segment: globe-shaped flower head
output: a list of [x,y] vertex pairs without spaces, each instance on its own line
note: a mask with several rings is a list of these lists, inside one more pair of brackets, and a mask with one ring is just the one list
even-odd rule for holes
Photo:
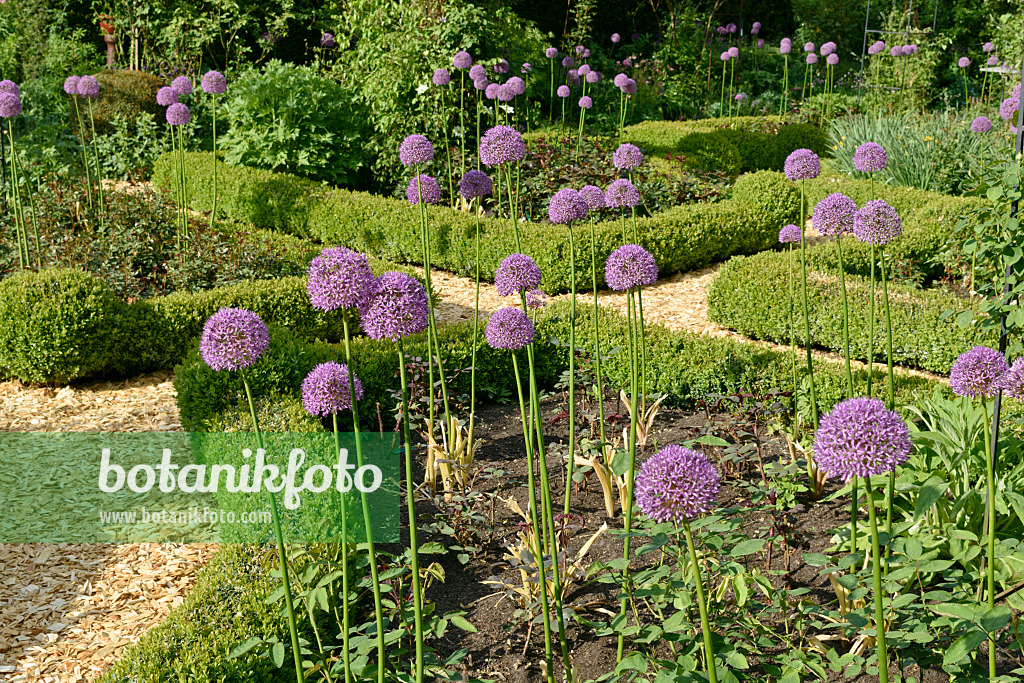
[[720,54],[720,60],[724,62],[728,62],[730,60],[731,56],[729,52],[725,51]]
[[18,85],[12,81],[6,79],[1,81],[0,82],[0,93],[7,93],[17,95],[20,99],[20,89]]
[[827,56],[826,61],[828,65],[832,66],[836,66],[839,62],[839,58],[837,54],[834,53]]
[[859,145],[853,156],[853,163],[856,170],[863,172],[875,172],[880,171],[887,166],[887,155],[884,149],[876,143],[872,142],[867,142]]
[[830,41],[823,44],[820,51],[822,56],[828,56],[835,53],[837,49],[837,43]]
[[[329,416],[352,408],[352,400],[349,383],[349,369],[346,365],[333,362],[327,362],[316,365],[303,380],[301,387],[302,404],[309,414],[319,417]],[[356,400],[361,400],[365,394],[360,379],[353,375],[352,380],[355,391]]]
[[987,116],[978,116],[972,121],[971,128],[972,132],[979,133],[989,132],[992,128],[992,122]]
[[818,56],[814,53],[809,53],[806,57],[806,62],[808,65],[812,65],[816,64],[818,60]]
[[486,91],[490,84],[486,78],[482,78],[473,81],[473,85],[477,90],[486,92]]
[[488,175],[482,171],[475,169],[466,172],[460,180],[459,189],[462,196],[468,200],[479,197],[485,196],[491,194],[493,187],[492,182]]
[[64,83],[63,88],[66,94],[73,96],[77,96],[77,85],[79,80],[78,76],[73,75],[66,78]]
[[514,161],[522,160],[525,156],[525,145],[519,132],[508,126],[495,126],[485,132],[480,141],[479,148],[480,161],[489,166],[493,166]]
[[799,243],[801,240],[801,232],[799,227],[793,224],[788,224],[781,229],[778,236],[779,242],[784,244],[789,243]]
[[517,96],[525,94],[526,84],[522,78],[517,76],[511,76],[505,84],[511,87]]
[[334,247],[325,249],[311,261],[307,273],[307,289],[312,307],[324,311],[331,311],[339,309],[351,309],[364,310],[370,305],[377,291],[377,283],[365,255],[350,249],[341,247]]
[[636,168],[642,164],[643,160],[643,155],[638,147],[630,143],[623,143],[615,151],[613,157],[613,163],[615,167],[621,170],[630,170]]
[[531,64],[527,62],[522,64],[521,69],[521,73],[528,74],[533,72],[533,68]]
[[77,91],[78,95],[89,99],[93,99],[97,97],[99,93],[99,85],[96,79],[92,76],[87,75],[81,77],[77,84]]
[[1020,107],[1020,99],[1019,95],[1016,96],[1012,95],[1001,102],[999,113],[1001,118],[1006,121],[1011,121],[1017,118],[1017,114]]
[[761,22],[754,22],[751,28],[751,35],[758,35],[762,27]]
[[504,297],[517,293],[522,293],[538,287],[541,279],[541,271],[533,259],[526,255],[513,253],[506,257],[499,266],[495,274],[495,287],[499,294]]
[[576,69],[569,69],[566,76],[567,84],[573,87],[580,86],[580,78],[579,74]]
[[496,349],[513,350],[521,349],[533,341],[535,336],[535,328],[528,315],[518,308],[506,307],[492,313],[488,320],[485,331],[486,340],[491,347]]
[[578,192],[587,204],[589,211],[595,211],[606,207],[605,197],[605,193],[599,188],[593,185],[584,185]]
[[965,56],[960,58],[957,63],[959,68],[967,68],[971,63],[970,59]]
[[440,200],[441,192],[439,185],[435,178],[424,174],[421,174],[410,179],[410,181],[407,187],[406,196],[410,204],[418,204],[421,200],[426,204],[435,204]]
[[621,87],[622,92],[628,95],[632,95],[636,94],[637,90],[637,85],[636,81],[632,79],[628,79],[625,85]]
[[166,114],[166,121],[173,126],[184,125],[190,122],[190,112],[187,106],[181,103],[176,102],[167,107]]
[[615,76],[613,80],[613,84],[617,87],[621,89],[628,79],[627,75],[623,73],[620,73]]
[[453,67],[459,69],[470,69],[473,65],[473,61],[471,55],[465,51],[458,51],[453,58]]
[[504,83],[506,84],[499,85],[496,91],[497,99],[502,102],[508,102],[513,100],[516,95],[516,89],[509,83]]
[[563,58],[561,63],[564,68],[569,68],[573,67],[575,63],[574,59],[570,55]]
[[497,63],[493,67],[494,73],[505,74],[509,72],[509,63],[504,59],[499,59]]
[[987,65],[991,67],[999,65],[999,60],[998,56],[994,55],[990,55],[987,61]]
[[868,54],[873,56],[879,54],[885,47],[884,41],[879,40],[874,43],[868,47]]
[[952,365],[949,378],[950,386],[954,393],[960,396],[969,396],[973,398],[994,396],[999,387],[1001,379],[1010,369],[1004,355],[993,349],[983,346],[976,346],[966,352],[962,353]]
[[552,46],[547,48],[545,52],[546,58],[550,59],[554,59],[558,57],[558,49]]
[[578,75],[582,77],[586,77],[591,72],[591,68],[588,64],[584,64],[579,67],[577,71]]
[[376,340],[388,340],[394,342],[404,337],[423,331],[428,326],[428,302],[426,292],[420,282],[408,274],[389,270],[378,278],[378,293],[366,311],[362,315],[361,322],[362,328],[369,337]]
[[731,58],[738,58],[740,54],[739,51],[738,47],[733,46],[729,48],[728,52]]
[[551,198],[548,209],[548,216],[553,223],[560,224],[566,224],[584,219],[588,213],[589,207],[587,202],[576,189],[566,188],[559,191]]
[[736,24],[734,23],[729,23],[726,27],[727,31],[731,34],[732,34],[736,33],[738,28]]
[[586,82],[591,84],[596,83],[601,80],[602,74],[597,71],[592,70],[587,73],[585,78]]
[[0,93],[0,118],[9,119],[21,115],[22,111],[22,104],[19,96],[11,93]]
[[165,86],[158,89],[156,99],[158,105],[167,107],[178,102],[178,96],[171,87]]
[[487,76],[486,68],[481,65],[477,64],[478,65],[471,65],[469,68],[469,76],[474,80],[478,80],[485,79]]
[[617,291],[623,291],[643,286],[652,285],[657,282],[658,270],[654,258],[649,252],[639,245],[623,245],[615,250],[606,260],[605,279],[610,288]]
[[171,87],[179,96],[186,95],[191,95],[193,92],[193,86],[191,80],[185,76],[179,76],[172,80]]
[[899,236],[902,232],[902,226],[900,217],[894,208],[883,200],[871,200],[858,210],[854,217],[853,233],[860,242],[878,245],[884,245]]
[[528,291],[526,294],[526,304],[528,309],[538,309],[546,306],[548,298],[546,293],[538,288]]
[[611,36],[611,42],[614,44],[618,44],[621,40],[621,36],[617,33],[613,33]]
[[612,208],[623,208],[636,206],[640,204],[641,200],[639,192],[635,186],[627,179],[617,179],[610,184],[605,194],[605,202],[607,207]]
[[450,81],[450,74],[445,68],[437,68],[432,75],[432,82],[437,86],[441,86],[448,85]]
[[845,233],[853,232],[854,218],[858,208],[855,202],[847,196],[841,193],[832,193],[820,201],[816,206],[812,215],[812,225],[821,235],[837,237]]
[[1024,357],[1016,359],[1010,367],[1008,371],[1004,373],[997,383],[997,387],[1007,395],[1018,400],[1024,398]]
[[583,109],[590,109],[593,105],[593,101],[591,97],[587,96],[582,96],[578,102],[578,106]]
[[556,93],[559,97],[564,99],[569,97],[571,93],[569,86],[565,85],[561,85],[557,88]]
[[224,94],[226,91],[226,79],[222,73],[212,70],[203,75],[201,82],[201,89],[208,94]]
[[320,46],[324,48],[332,48],[336,46],[335,38],[333,34],[329,32],[323,32],[320,41]]
[[429,162],[434,158],[434,148],[428,139],[423,135],[417,134],[413,134],[406,137],[400,145],[399,150],[399,158],[402,164],[406,166]]
[[720,475],[706,456],[696,450],[672,444],[663,448],[644,462],[636,476],[635,489],[635,500],[640,509],[654,522],[670,522],[679,525],[713,509],[720,487]]
[[791,53],[792,49],[792,45],[790,39],[784,38],[780,43],[780,54],[787,55]]
[[983,46],[983,52],[988,53],[993,52],[995,48],[994,44],[991,42],[986,42]]
[[813,53],[814,52],[816,48],[814,43],[812,42],[806,42],[803,48],[805,52],[809,53]]
[[787,157],[784,163],[784,171],[786,178],[792,181],[815,179],[820,173],[820,159],[814,152],[808,149],[802,148],[794,151]]
[[500,84],[496,83],[490,83],[485,89],[485,97],[490,100],[493,100],[497,98],[500,86]]
[[203,361],[214,371],[227,370],[235,371],[247,368],[256,363],[269,347],[269,334],[266,326],[256,313],[240,308],[222,308],[211,316],[205,323],[200,340],[200,354]]
[[907,460],[912,446],[908,426],[898,414],[887,409],[882,401],[869,398],[850,398],[836,405],[830,413],[822,417],[816,436],[813,453],[815,461],[819,468],[845,480],[855,476],[864,477],[888,473]]

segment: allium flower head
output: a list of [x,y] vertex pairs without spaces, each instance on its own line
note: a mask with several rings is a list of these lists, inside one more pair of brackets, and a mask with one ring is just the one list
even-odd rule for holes
[[571,56],[567,56],[563,58],[561,63],[564,68],[569,68],[573,67],[575,63],[573,58]]
[[726,62],[730,60],[731,56],[729,52],[730,51],[725,51],[721,53],[720,57],[721,61],[722,61]]
[[307,273],[307,291],[310,297],[311,305],[318,310],[329,311],[340,309],[356,309],[360,311],[367,309],[376,294],[377,284],[365,255],[350,249],[341,247],[332,247],[325,249],[311,261]]
[[983,52],[988,53],[994,51],[995,47],[993,43],[991,42],[986,42],[983,46]]
[[918,50],[918,46],[915,44],[908,45],[903,45],[902,50],[903,55],[908,56],[912,55],[917,54]]
[[839,58],[837,54],[833,53],[833,54],[828,55],[826,61],[828,65],[833,66],[837,65],[839,62]]
[[320,41],[320,46],[324,48],[332,48],[336,46],[335,38],[333,34],[329,32],[323,32]]
[[[465,51],[458,51],[453,58],[453,67],[457,69],[470,69],[473,65],[473,61],[471,55]],[[470,76],[474,77],[471,71]]]
[[588,213],[589,207],[588,203],[576,190],[569,188],[564,188],[553,195],[549,203],[548,212],[549,219],[556,224],[566,224],[584,219]]
[[614,44],[618,44],[621,40],[621,36],[617,33],[613,33],[611,36],[611,42]]
[[480,140],[479,149],[480,161],[489,166],[494,166],[504,163],[521,160],[525,157],[525,144],[520,133],[513,128],[506,126],[495,126],[486,131]]
[[999,65],[999,60],[998,56],[994,55],[990,55],[987,61],[987,65],[991,67]]
[[739,51],[738,47],[733,46],[729,48],[728,52],[731,58],[738,58],[740,54]]
[[171,87],[179,97],[183,95],[191,95],[193,92],[193,86],[191,80],[185,76],[179,76],[172,80]]
[[564,99],[569,97],[571,93],[569,86],[565,85],[562,85],[557,88],[556,92],[557,96]]
[[591,70],[591,71],[587,73],[585,78],[586,82],[591,84],[596,83],[601,80],[602,76],[600,72]]
[[822,56],[827,56],[832,54],[836,52],[837,48],[837,43],[830,41],[822,44],[820,51]]
[[799,243],[801,240],[801,232],[799,227],[793,224],[788,224],[781,229],[779,233],[779,242],[784,244],[789,243]]
[[235,371],[247,368],[256,363],[269,347],[269,335],[266,325],[255,313],[241,308],[222,308],[211,316],[205,323],[200,342],[200,354],[204,362],[214,371],[227,370]]
[[538,287],[541,279],[541,271],[531,257],[525,255],[513,253],[506,257],[499,266],[495,274],[495,287],[499,294],[504,297],[517,293],[525,292]]
[[460,194],[468,200],[474,198],[485,196],[491,194],[493,187],[492,182],[488,175],[480,170],[473,169],[466,172],[459,183]]
[[[301,387],[302,403],[308,414],[318,417],[329,416],[352,408],[352,401],[349,383],[349,369],[346,365],[333,362],[327,362],[316,365],[303,380]],[[363,399],[364,393],[362,384],[358,377],[353,375],[352,380],[357,401]]]
[[20,99],[20,89],[18,85],[12,81],[6,79],[1,81],[0,82],[0,93],[7,93],[17,95]]
[[190,112],[187,106],[181,103],[171,103],[166,110],[166,119],[169,124],[175,126],[188,124],[190,120]]
[[618,247],[606,260],[605,279],[610,288],[617,291],[622,291],[643,286],[652,285],[657,282],[658,270],[654,257],[641,246],[629,244]]
[[978,116],[972,121],[971,128],[972,132],[979,133],[989,132],[992,128],[992,122],[987,116]]
[[876,172],[885,168],[887,164],[887,155],[884,149],[876,143],[872,142],[867,142],[860,145],[855,152],[853,156],[853,163],[856,170],[863,172]]
[[613,163],[615,167],[621,170],[630,170],[639,167],[643,162],[643,155],[638,147],[630,143],[623,143],[615,151],[613,157]]
[[949,378],[950,386],[954,393],[960,396],[981,397],[992,397],[1000,387],[999,381],[1010,369],[1004,355],[993,349],[983,346],[976,346],[966,352],[962,353],[952,365]]
[[720,488],[720,475],[706,456],[696,450],[672,444],[665,447],[645,461],[636,476],[635,497],[638,507],[654,522],[671,522],[677,525],[685,523],[701,514],[713,511]]
[[96,79],[93,76],[87,75],[81,77],[77,84],[77,89],[78,95],[86,98],[93,99],[97,97],[99,93],[99,85]]
[[486,69],[481,65],[478,64],[469,66],[469,76],[474,80],[478,80],[483,79],[487,77]]
[[434,158],[434,149],[428,138],[420,134],[413,134],[406,137],[400,145],[399,150],[399,158],[402,164],[406,166],[429,162]]
[[896,413],[887,409],[882,401],[870,398],[853,398],[842,401],[820,420],[813,451],[815,461],[819,468],[834,476],[847,480],[853,476],[863,477],[885,474],[894,470],[896,466],[907,461],[912,447],[909,430],[902,418]]
[[632,67],[632,58],[628,57],[622,61],[622,65],[626,67]]
[[426,204],[436,204],[440,199],[441,191],[436,179],[423,173],[410,179],[407,189],[406,196],[410,204],[417,204],[422,200]]
[[494,64],[493,68],[496,73],[503,74],[507,74],[509,71],[509,63],[504,59],[499,59],[497,63]]
[[1020,100],[1019,95],[1015,96],[1012,95],[1001,102],[999,112],[1000,116],[1003,120],[1010,121],[1016,118],[1017,113],[1020,107]]
[[545,56],[549,59],[554,59],[558,57],[558,49],[552,46],[547,48],[545,52]]
[[506,84],[499,85],[496,91],[497,99],[502,102],[508,102],[513,100],[516,95],[516,90],[510,83],[504,83]]
[[902,234],[901,220],[895,209],[883,200],[870,200],[855,213],[853,232],[857,239],[861,242],[870,244],[883,245]]
[[729,23],[726,27],[727,31],[731,34],[736,33],[738,28],[736,24],[734,23]]
[[527,74],[532,73],[533,69],[531,64],[527,62],[528,63],[523,63],[521,67],[521,73]]
[[497,98],[500,85],[496,83],[491,83],[486,86],[485,93],[485,97],[488,99],[493,100]]
[[902,48],[897,45],[890,48],[890,55],[893,57],[897,57],[902,56]]
[[1008,396],[1019,400],[1024,398],[1024,357],[1016,359],[1010,367],[1002,376],[998,381],[997,388]]
[[627,75],[623,73],[620,73],[615,76],[613,80],[613,84],[621,89],[623,86],[629,79]]
[[868,54],[873,56],[879,53],[884,49],[885,45],[883,41],[877,41],[868,47]]
[[637,85],[636,81],[632,79],[628,79],[625,85],[621,87],[622,92],[628,95],[632,95],[636,94],[637,90]]
[[222,94],[226,92],[226,79],[223,74],[217,71],[209,71],[201,78],[201,84],[202,90],[208,94]]
[[449,72],[443,68],[437,68],[432,75],[432,82],[437,86],[443,86],[449,84],[451,78]]
[[566,78],[569,85],[575,87],[580,85],[580,77],[578,71],[575,69],[568,70]]
[[361,318],[362,329],[371,339],[397,341],[404,337],[423,331],[427,327],[429,306],[426,292],[420,282],[406,273],[390,271],[381,275],[378,279],[378,293]]
[[159,88],[156,97],[157,104],[165,107],[178,102],[178,95],[174,92],[172,88],[168,86]]
[[787,179],[794,181],[812,179],[816,178],[820,173],[820,158],[812,151],[806,148],[802,148],[794,151],[787,157],[784,163],[784,172]]
[[521,95],[525,94],[526,84],[524,80],[518,76],[514,76],[509,78],[506,84],[511,87],[516,95]]
[[716,30],[720,35],[724,35],[728,33],[728,32],[725,26],[718,26]]
[[812,42],[808,42],[803,46],[804,51],[810,53],[814,52],[816,48],[814,43]]
[[507,307],[498,310],[491,314],[486,325],[485,336],[488,343],[493,349],[518,350],[534,341],[535,331],[534,325],[525,312],[518,308]]
[[736,102],[741,102],[747,100],[748,96],[745,92],[741,92],[736,94],[734,98]]
[[966,68],[970,66],[971,62],[969,58],[965,56],[960,58],[957,63],[959,68]]
[[490,84],[486,78],[481,79],[473,80],[473,84],[476,89],[482,91],[486,91]]
[[756,45],[757,48],[759,49],[763,47],[765,43],[765,39],[758,39]]
[[610,184],[605,194],[605,202],[607,207],[612,208],[618,208],[631,207],[639,205],[641,201],[639,192],[635,186],[627,179],[617,179]]
[[601,189],[593,185],[584,185],[578,192],[587,204],[589,211],[593,211],[601,209],[605,207],[605,194]]
[[791,53],[792,48],[792,44],[790,38],[783,38],[780,43],[780,54],[785,55]]
[[808,65],[812,65],[816,64],[818,60],[818,56],[814,53],[809,53],[806,57],[806,62]]
[[812,225],[822,235],[837,237],[845,233],[851,233],[853,229],[854,218],[858,207],[852,199],[841,193],[832,193],[820,201],[816,206],[812,215]]
[[548,299],[547,294],[541,289],[537,288],[529,291],[526,294],[526,300],[527,308],[532,309],[537,309],[545,307],[547,305]]
[[73,96],[77,95],[77,85],[79,80],[78,76],[74,75],[67,77],[64,83],[63,88],[66,94]]
[[8,92],[0,93],[0,118],[9,119],[18,116],[22,113],[22,104],[19,96]]

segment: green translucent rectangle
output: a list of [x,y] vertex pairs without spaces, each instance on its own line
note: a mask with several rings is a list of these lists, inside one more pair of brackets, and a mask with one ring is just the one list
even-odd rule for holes
[[0,543],[271,542],[275,540],[271,499],[273,495],[286,543],[365,542],[367,516],[376,542],[394,543],[399,541],[399,449],[395,435],[359,434],[362,468],[358,468],[355,433],[265,433],[261,451],[256,433],[86,433],[0,432]]

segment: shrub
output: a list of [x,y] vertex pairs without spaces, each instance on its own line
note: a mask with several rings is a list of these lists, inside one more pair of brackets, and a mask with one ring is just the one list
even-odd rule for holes
[[63,268],[37,272],[23,271],[0,282],[0,336],[0,370],[25,382],[36,383],[61,383],[102,370],[112,359],[117,340],[115,333],[116,322],[125,307],[102,281],[80,270]]
[[744,164],[739,148],[728,139],[730,136],[720,134],[721,132],[711,133],[692,133],[683,138],[676,147],[675,152],[683,156],[686,160],[687,165],[697,169],[706,170],[720,170],[730,177],[738,176],[743,170]]
[[[156,103],[156,93],[164,84],[158,77],[144,72],[122,69],[100,71],[95,75],[100,87],[99,95],[93,106],[95,117],[96,133],[99,135],[114,132],[113,120],[117,114],[130,122],[134,122],[144,113],[156,118],[163,115],[165,109]],[[87,137],[91,136],[91,130],[86,120]],[[77,126],[77,120],[73,116],[73,126]]]

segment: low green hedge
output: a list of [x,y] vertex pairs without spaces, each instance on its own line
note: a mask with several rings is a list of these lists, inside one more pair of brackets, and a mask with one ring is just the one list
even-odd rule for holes
[[[726,263],[712,282],[708,298],[708,318],[750,337],[786,344],[790,339],[788,277],[788,254],[776,252],[766,252],[750,257],[735,258]],[[961,329],[953,321],[940,318],[944,311],[962,309],[963,301],[945,292],[889,283],[893,337],[893,356],[896,363],[946,374],[959,354],[976,344],[993,344],[994,339],[980,336],[973,328]],[[811,344],[840,353],[843,349],[842,301],[838,276],[834,271],[810,271],[808,275],[808,304]],[[860,276],[848,275],[846,281],[849,302],[851,355],[862,360],[867,358],[868,334],[869,282]],[[885,332],[881,288],[876,284],[876,331],[874,348],[876,361],[885,359]],[[803,342],[798,253],[794,255],[794,283],[798,345]]]

